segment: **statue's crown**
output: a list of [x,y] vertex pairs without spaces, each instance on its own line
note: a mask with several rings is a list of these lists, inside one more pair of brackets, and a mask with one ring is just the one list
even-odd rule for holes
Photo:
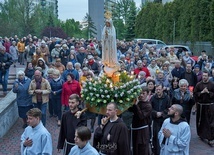
[[106,11],[105,13],[105,17],[106,19],[110,19],[112,17],[112,13],[110,11]]

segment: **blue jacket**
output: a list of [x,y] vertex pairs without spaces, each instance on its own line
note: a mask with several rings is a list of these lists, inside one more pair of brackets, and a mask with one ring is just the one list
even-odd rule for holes
[[[64,82],[64,80],[60,78],[56,79],[58,80],[51,79],[49,82],[51,87],[51,92],[50,96],[52,99],[61,98],[62,88],[62,86]],[[56,92],[56,94],[53,93]]]
[[25,77],[23,83],[21,83],[17,78],[15,81],[13,87],[13,92],[17,94],[17,99],[16,99],[18,107],[19,106],[23,106],[23,107],[32,105],[32,95],[29,95],[28,90],[31,80],[29,78]]
[[67,81],[67,75],[68,73],[72,73],[74,75],[74,79],[78,81],[79,81],[79,74],[77,70],[73,69],[69,70],[68,69],[66,70],[62,73],[62,77],[64,81]]

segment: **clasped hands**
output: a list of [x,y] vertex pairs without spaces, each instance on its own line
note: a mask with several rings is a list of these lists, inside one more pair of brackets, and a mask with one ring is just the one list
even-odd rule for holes
[[209,93],[209,91],[206,86],[201,92],[202,93]]
[[27,138],[26,139],[23,144],[26,148],[27,147],[32,146],[33,142],[31,138],[30,140],[29,137]]
[[165,138],[169,138],[172,134],[170,130],[165,128],[164,127],[162,131]]

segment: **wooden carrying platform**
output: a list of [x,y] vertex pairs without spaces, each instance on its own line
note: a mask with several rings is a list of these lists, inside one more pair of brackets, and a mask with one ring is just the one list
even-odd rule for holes
[[[106,107],[102,107],[98,109],[100,110],[97,110],[97,107],[92,106],[92,108],[89,103],[86,103],[86,105],[87,111],[98,114],[106,115]],[[128,108],[124,108],[122,111],[119,109],[118,108],[117,115],[123,114],[122,113],[128,109],[130,107],[126,107]],[[135,101],[131,104],[133,105],[135,102]]]

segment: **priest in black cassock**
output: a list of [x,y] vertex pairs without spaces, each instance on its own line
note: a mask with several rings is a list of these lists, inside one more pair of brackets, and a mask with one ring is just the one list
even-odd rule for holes
[[66,152],[65,155],[68,155],[71,149],[75,144],[74,139],[75,135],[75,131],[77,127],[83,126],[87,126],[87,119],[85,114],[84,113],[80,115],[80,110],[78,107],[80,101],[80,97],[76,94],[72,94],[69,98],[69,106],[70,110],[64,113],[62,117],[61,126],[58,141],[58,143],[57,148],[59,153],[60,151],[63,147]]
[[94,137],[93,145],[101,154],[110,155],[129,155],[131,154],[130,149],[128,134],[128,130],[125,124],[122,120],[122,119],[117,116],[117,105],[114,103],[110,103],[107,105],[107,109],[106,113],[107,117],[104,118],[100,121],[102,122],[100,126],[95,130]]

